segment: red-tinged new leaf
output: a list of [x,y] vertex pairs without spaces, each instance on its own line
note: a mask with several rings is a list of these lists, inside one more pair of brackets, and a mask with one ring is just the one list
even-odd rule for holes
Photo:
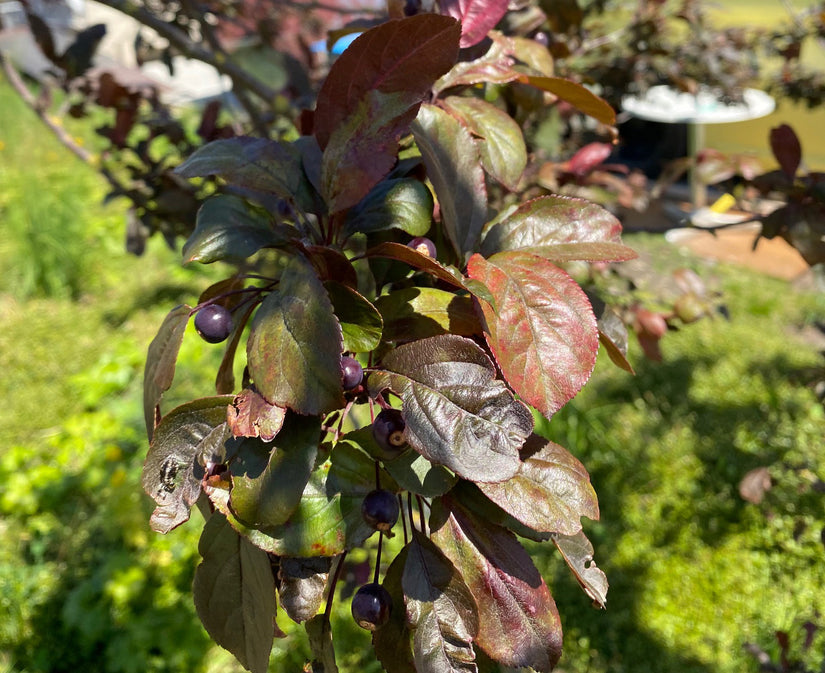
[[410,108],[423,100],[434,82],[451,68],[457,59],[460,27],[456,21],[448,17],[431,14],[423,14],[404,19],[389,21],[365,32],[352,43],[333,65],[319,93],[314,118],[314,132],[321,148],[325,149],[333,134],[357,109],[369,92],[374,90],[384,94],[405,94]]
[[584,590],[598,607],[604,608],[606,603],[608,588],[608,582],[606,576],[593,560],[594,552],[592,545],[582,531],[572,536],[564,535],[554,535],[552,539]]
[[478,150],[468,130],[454,117],[440,108],[430,105],[422,105],[411,128],[439,202],[443,227],[456,252],[462,260],[476,250],[482,229],[487,217],[487,194],[483,170],[480,163]]
[[431,521],[431,539],[458,570],[476,602],[479,612],[479,628],[475,643],[494,660],[507,666],[518,668],[530,667],[541,673],[549,673],[560,659],[562,644],[562,630],[556,605],[544,581],[525,550],[513,534],[503,528],[478,519],[447,495],[434,505]]
[[177,358],[192,308],[187,305],[180,305],[169,311],[157,334],[149,346],[144,372],[143,399],[144,415],[148,438],[152,440],[155,425],[156,411],[164,393],[171,386],[174,376]]
[[584,176],[605,161],[611,154],[613,147],[611,144],[594,142],[586,145],[577,151],[569,161],[567,167],[570,172],[577,176]]
[[270,404],[255,389],[245,389],[235,397],[227,409],[227,423],[234,437],[259,437],[266,442],[271,441],[281,429],[286,415],[286,409]]
[[193,586],[195,605],[201,621],[209,634],[218,644],[231,652],[245,668],[253,673],[266,673],[275,632],[273,625],[276,612],[275,587],[269,556],[233,530],[223,515],[216,511],[206,523],[199,544],[199,551],[203,560],[196,570]]
[[[608,248],[604,250],[621,257],[627,254],[628,249],[621,245],[621,223],[614,215],[601,206],[580,198],[554,195],[536,198],[523,203],[513,212],[491,227],[486,234],[480,252],[487,257],[501,251],[586,243],[613,243],[620,247]],[[566,256],[560,259],[571,259],[571,247],[559,252]],[[584,254],[595,254],[591,251]]]
[[494,178],[510,189],[515,190],[527,163],[527,152],[521,128],[506,112],[487,102],[478,98],[471,97],[449,96],[442,102],[448,110],[457,117],[478,137],[481,159],[484,169]]
[[552,94],[572,105],[585,114],[608,126],[613,126],[616,122],[616,115],[609,103],[583,86],[571,80],[558,77],[544,77],[526,75],[520,78],[522,82]]
[[511,43],[509,39],[497,34],[493,34],[493,42],[488,50],[483,56],[471,61],[461,61],[435,83],[433,90],[437,93],[456,86],[469,86],[483,83],[502,84],[518,80],[524,75],[514,69],[515,60],[512,55]]
[[478,255],[472,257],[468,266],[469,275],[485,284],[496,299],[497,312],[484,302],[480,302],[487,325],[487,340],[505,378],[516,393],[548,418],[575,396],[589,378],[594,367],[598,348],[598,334],[595,317],[587,296],[568,274],[545,259],[524,251],[512,251],[497,254],[487,260]]
[[525,448],[531,455],[523,460],[516,475],[507,481],[494,484],[477,484],[483,493],[511,516],[535,531],[573,535],[581,530],[581,516],[598,520],[599,512],[597,498],[584,466],[564,448],[552,442],[546,442],[537,436],[533,436],[535,447]]
[[440,5],[442,12],[458,19],[461,23],[461,39],[460,46],[464,48],[473,46],[485,38],[489,31],[493,29],[507,12],[509,0],[441,0]]
[[249,373],[258,391],[271,404],[292,409],[301,414],[313,415],[328,412],[344,405],[341,387],[340,356],[343,346],[342,332],[327,294],[313,267],[302,258],[297,257],[292,259],[284,271],[277,289],[267,295],[253,318],[247,348]]
[[772,151],[780,166],[784,174],[791,180],[793,180],[800,164],[802,151],[800,142],[798,137],[791,127],[787,124],[783,124],[770,130],[770,144]]

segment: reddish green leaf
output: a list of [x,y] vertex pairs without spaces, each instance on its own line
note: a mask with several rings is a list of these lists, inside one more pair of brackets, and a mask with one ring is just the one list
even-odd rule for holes
[[252,207],[242,199],[229,195],[219,195],[208,199],[198,211],[196,228],[185,244],[182,251],[184,265],[196,261],[204,264],[218,261],[241,262],[262,248],[281,246],[298,236],[294,227],[275,223],[262,212]]
[[581,516],[599,519],[599,511],[596,494],[590,483],[589,476],[583,465],[564,448],[551,442],[547,442],[534,435],[528,442],[530,455],[523,460],[516,475],[507,481],[494,484],[478,483],[479,487],[484,494],[517,520],[536,531],[573,535],[581,530]]
[[274,635],[273,624],[276,612],[275,587],[268,555],[233,530],[223,515],[216,511],[206,523],[199,543],[199,551],[203,559],[195,572],[193,587],[195,605],[201,621],[209,634],[218,644],[231,652],[245,668],[255,673],[266,673]]
[[444,265],[432,258],[408,246],[393,242],[385,242],[369,249],[364,253],[365,257],[383,257],[404,262],[413,267],[429,274],[459,289],[466,289],[463,276],[456,269]]
[[511,251],[497,254],[487,260],[478,255],[473,256],[468,267],[469,275],[482,281],[496,298],[498,312],[482,301],[481,306],[487,325],[487,340],[505,378],[518,395],[549,418],[578,392],[592,373],[598,349],[598,333],[595,319],[587,296],[569,275],[545,259],[523,251]]
[[438,93],[457,86],[469,86],[482,83],[501,84],[517,80],[523,75],[513,68],[515,61],[511,53],[509,39],[493,33],[493,41],[489,49],[483,56],[471,61],[460,61],[447,73],[435,83],[434,91]]
[[523,82],[544,91],[548,92],[569,103],[585,114],[608,126],[613,126],[616,122],[616,115],[609,103],[580,84],[564,78],[524,75],[519,79]]
[[322,150],[326,148],[334,132],[354,113],[370,91],[377,91],[384,94],[404,94],[408,109],[420,103],[428,93],[434,81],[449,70],[457,59],[460,28],[458,21],[429,13],[404,19],[389,21],[367,31],[357,38],[334,63],[318,95],[314,119],[314,133]]
[[[618,246],[621,242],[621,224],[617,218],[603,207],[579,198],[554,195],[533,199],[522,204],[513,212],[488,229],[480,251],[486,258],[498,252],[528,248],[545,248],[558,245],[569,246],[559,251],[560,256],[570,259],[576,248],[571,249],[570,244],[595,243],[612,243]],[[615,255],[630,254],[623,246],[616,248],[608,246],[605,250]],[[588,248],[582,248],[582,254],[596,255],[594,251],[586,252]],[[575,257],[580,260],[588,257]]]
[[487,33],[492,30],[507,12],[509,0],[442,0],[440,4],[441,11],[461,21],[461,39],[460,46],[464,48],[473,46],[486,37]]
[[526,552],[513,534],[504,529],[477,518],[447,495],[434,504],[431,520],[431,539],[457,569],[475,600],[479,613],[479,628],[475,643],[497,662],[513,667],[530,667],[541,673],[549,673],[560,659],[562,643],[562,630],[555,603],[545,583]]
[[573,572],[583,589],[598,607],[605,608],[606,598],[608,590],[608,582],[606,576],[593,560],[594,551],[590,542],[583,532],[579,531],[576,535],[553,535],[552,539],[567,564]]
[[494,178],[510,189],[515,190],[527,163],[527,152],[521,128],[506,112],[479,98],[459,96],[450,96],[443,100],[443,105],[480,139],[479,146],[483,168]]
[[382,337],[383,320],[379,312],[369,301],[356,291],[340,283],[329,281],[324,284],[342,331],[343,339],[343,350],[358,353],[371,351],[378,347]]
[[634,374],[634,369],[627,358],[628,338],[627,326],[621,318],[613,309],[605,308],[598,318],[599,340],[613,363],[630,374]]
[[771,149],[783,172],[790,180],[793,180],[801,162],[801,145],[798,137],[791,127],[787,124],[783,124],[770,130],[770,143]]
[[318,276],[322,282],[335,281],[353,289],[358,289],[358,275],[351,261],[339,250],[323,245],[312,245],[305,248],[310,261],[315,268]]
[[286,522],[297,508],[314,466],[318,450],[318,438],[320,434],[320,420],[316,417],[303,417],[291,414],[287,418],[283,431],[276,436],[273,443],[265,443],[259,438],[248,438],[242,443],[230,465],[232,484],[230,495],[230,506],[235,516],[245,525],[258,528],[278,526]]
[[487,194],[483,171],[480,164],[478,151],[468,130],[450,114],[433,105],[422,105],[412,128],[413,133],[440,205],[442,224],[446,234],[462,261],[476,249],[487,214]]
[[389,353],[382,361],[382,369],[372,372],[369,379],[370,389],[373,393],[389,387],[401,397],[403,414],[406,422],[405,434],[411,446],[433,463],[444,465],[460,476],[475,481],[502,481],[514,475],[520,463],[518,452],[532,431],[533,419],[525,405],[515,399],[503,383],[495,379],[496,369],[483,350],[472,341],[455,335],[442,335],[400,346]]
[[342,333],[328,297],[312,266],[300,256],[290,261],[281,278],[279,287],[265,298],[252,321],[247,346],[248,364],[250,375],[258,390],[270,403],[310,415],[324,413],[344,406],[341,388],[340,357],[343,345]]
[[280,431],[286,415],[286,409],[270,404],[255,389],[245,389],[235,397],[227,410],[227,423],[234,437],[259,437],[266,442],[271,441]]
[[458,481],[458,477],[441,465],[434,465],[423,456],[413,450],[406,450],[398,457],[384,461],[384,467],[402,489],[428,498],[432,498],[448,492]]
[[167,315],[153,340],[149,345],[144,372],[143,399],[144,417],[149,441],[153,437],[156,413],[163,394],[171,386],[174,376],[177,358],[192,308],[187,305],[179,305],[171,310]]
[[229,139],[217,140],[199,148],[185,161],[175,169],[175,173],[185,178],[219,176],[231,184],[246,189],[291,199],[298,190],[303,177],[301,154],[291,145],[264,138],[237,137]]
[[483,333],[471,298],[434,288],[422,288],[414,287],[398,290],[380,297],[376,302],[376,307],[383,317],[384,325],[384,340],[389,341],[406,342],[446,333],[451,333],[466,336]]
[[345,234],[350,235],[354,233],[370,233],[395,228],[403,230],[412,236],[424,236],[431,227],[434,202],[429,189],[419,180],[408,178],[398,178],[382,181],[355,207],[349,211],[345,226]]
[[407,623],[415,629],[413,645],[414,659],[418,671],[468,672],[477,670],[472,642],[478,631],[478,609],[472,595],[453,565],[431,541],[420,532],[413,530],[413,538],[410,544],[402,578],[402,585],[406,601]]
[[556,263],[562,264],[570,261],[605,262],[620,262],[635,259],[638,255],[634,250],[620,243],[608,242],[581,242],[577,243],[562,243],[545,246],[524,247],[520,249],[534,254]]
[[166,533],[189,519],[190,509],[200,494],[205,463],[215,456],[222,456],[224,451],[223,444],[230,434],[226,425],[226,405],[231,402],[231,396],[221,396],[195,400],[175,408],[164,417],[156,429],[142,472],[142,485],[146,493],[154,499],[157,505],[150,521],[151,528],[157,532]]

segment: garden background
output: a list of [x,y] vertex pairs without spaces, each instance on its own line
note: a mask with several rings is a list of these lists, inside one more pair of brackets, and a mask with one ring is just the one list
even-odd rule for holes
[[[632,377],[601,358],[591,383],[544,430],[587,464],[604,515],[584,528],[611,583],[606,612],[593,609],[556,554],[542,546],[530,548],[556,599],[565,629],[565,652],[559,670],[574,672],[736,673],[759,670],[757,659],[746,651],[750,642],[778,661],[777,629],[791,634],[791,651],[809,671],[819,670],[825,654],[825,633],[806,629],[806,621],[825,629],[825,534],[822,379],[825,296],[813,275],[793,283],[693,255],[653,234],[628,233],[624,241],[641,253],[638,296],[657,302],[656,280],[680,268],[693,268],[718,295],[731,319],[705,319],[666,336],[662,363],[649,362],[631,342]],[[151,504],[139,484],[146,444],[141,407],[142,368],[148,344],[169,308],[195,298],[221,271],[208,267],[181,268],[178,255],[155,236],[142,259],[126,254],[123,243],[125,211],[118,201],[102,206],[105,185],[50,136],[4,82],[0,84],[0,432],[0,672],[79,671],[125,672],[240,670],[234,659],[211,643],[195,616],[190,595],[200,521],[159,537],[148,529]],[[767,128],[788,121],[798,130],[810,165],[825,165],[820,111],[781,109],[755,131],[744,124],[729,148],[710,132],[706,143],[727,150],[751,149],[766,158]],[[185,341],[170,404],[208,393],[221,352],[189,334]],[[368,635],[351,623],[344,603],[335,619],[337,632],[346,634],[338,653],[342,670],[368,673],[381,668],[367,653]],[[303,632],[282,618],[278,624],[291,635],[273,649],[272,670],[299,671],[309,653]],[[750,470],[768,466],[773,485],[759,505],[747,502],[739,494],[739,483]],[[753,3],[728,3],[720,22],[771,17],[779,5],[762,0],[766,12],[755,12]],[[69,131],[89,144],[96,142],[90,126],[79,123]],[[809,632],[814,645],[802,647]]]

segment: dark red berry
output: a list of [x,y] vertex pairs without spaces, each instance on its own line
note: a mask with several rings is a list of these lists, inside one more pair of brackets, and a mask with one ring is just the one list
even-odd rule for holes
[[404,433],[406,424],[399,410],[388,408],[381,411],[375,418],[372,427],[373,436],[381,449],[385,452],[393,456],[400,454],[407,447],[407,441]]
[[352,390],[360,385],[363,379],[363,370],[361,364],[354,358],[350,356],[342,356],[341,361],[343,384],[343,389],[348,391]]
[[209,304],[200,309],[196,314],[194,324],[199,335],[206,341],[210,343],[218,343],[226,340],[232,331],[233,325],[233,321],[231,313],[223,306],[216,304]]
[[353,597],[351,611],[354,619],[358,625],[367,630],[374,631],[388,622],[392,608],[392,600],[388,592],[379,583],[371,583],[361,586]]
[[415,237],[407,245],[418,252],[431,258],[436,259],[436,246],[431,239],[424,237]]
[[385,489],[377,489],[368,493],[363,500],[361,508],[362,515],[367,524],[373,528],[380,531],[387,532],[394,526],[398,519],[399,515],[399,507],[398,500],[395,494]]

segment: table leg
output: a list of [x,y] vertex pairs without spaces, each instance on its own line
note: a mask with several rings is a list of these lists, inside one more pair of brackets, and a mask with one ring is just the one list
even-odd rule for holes
[[691,197],[693,208],[697,209],[706,205],[707,196],[706,187],[699,178],[697,167],[698,161],[698,155],[704,144],[704,125],[700,123],[687,123],[687,131],[688,151],[691,162],[690,166],[689,179]]

